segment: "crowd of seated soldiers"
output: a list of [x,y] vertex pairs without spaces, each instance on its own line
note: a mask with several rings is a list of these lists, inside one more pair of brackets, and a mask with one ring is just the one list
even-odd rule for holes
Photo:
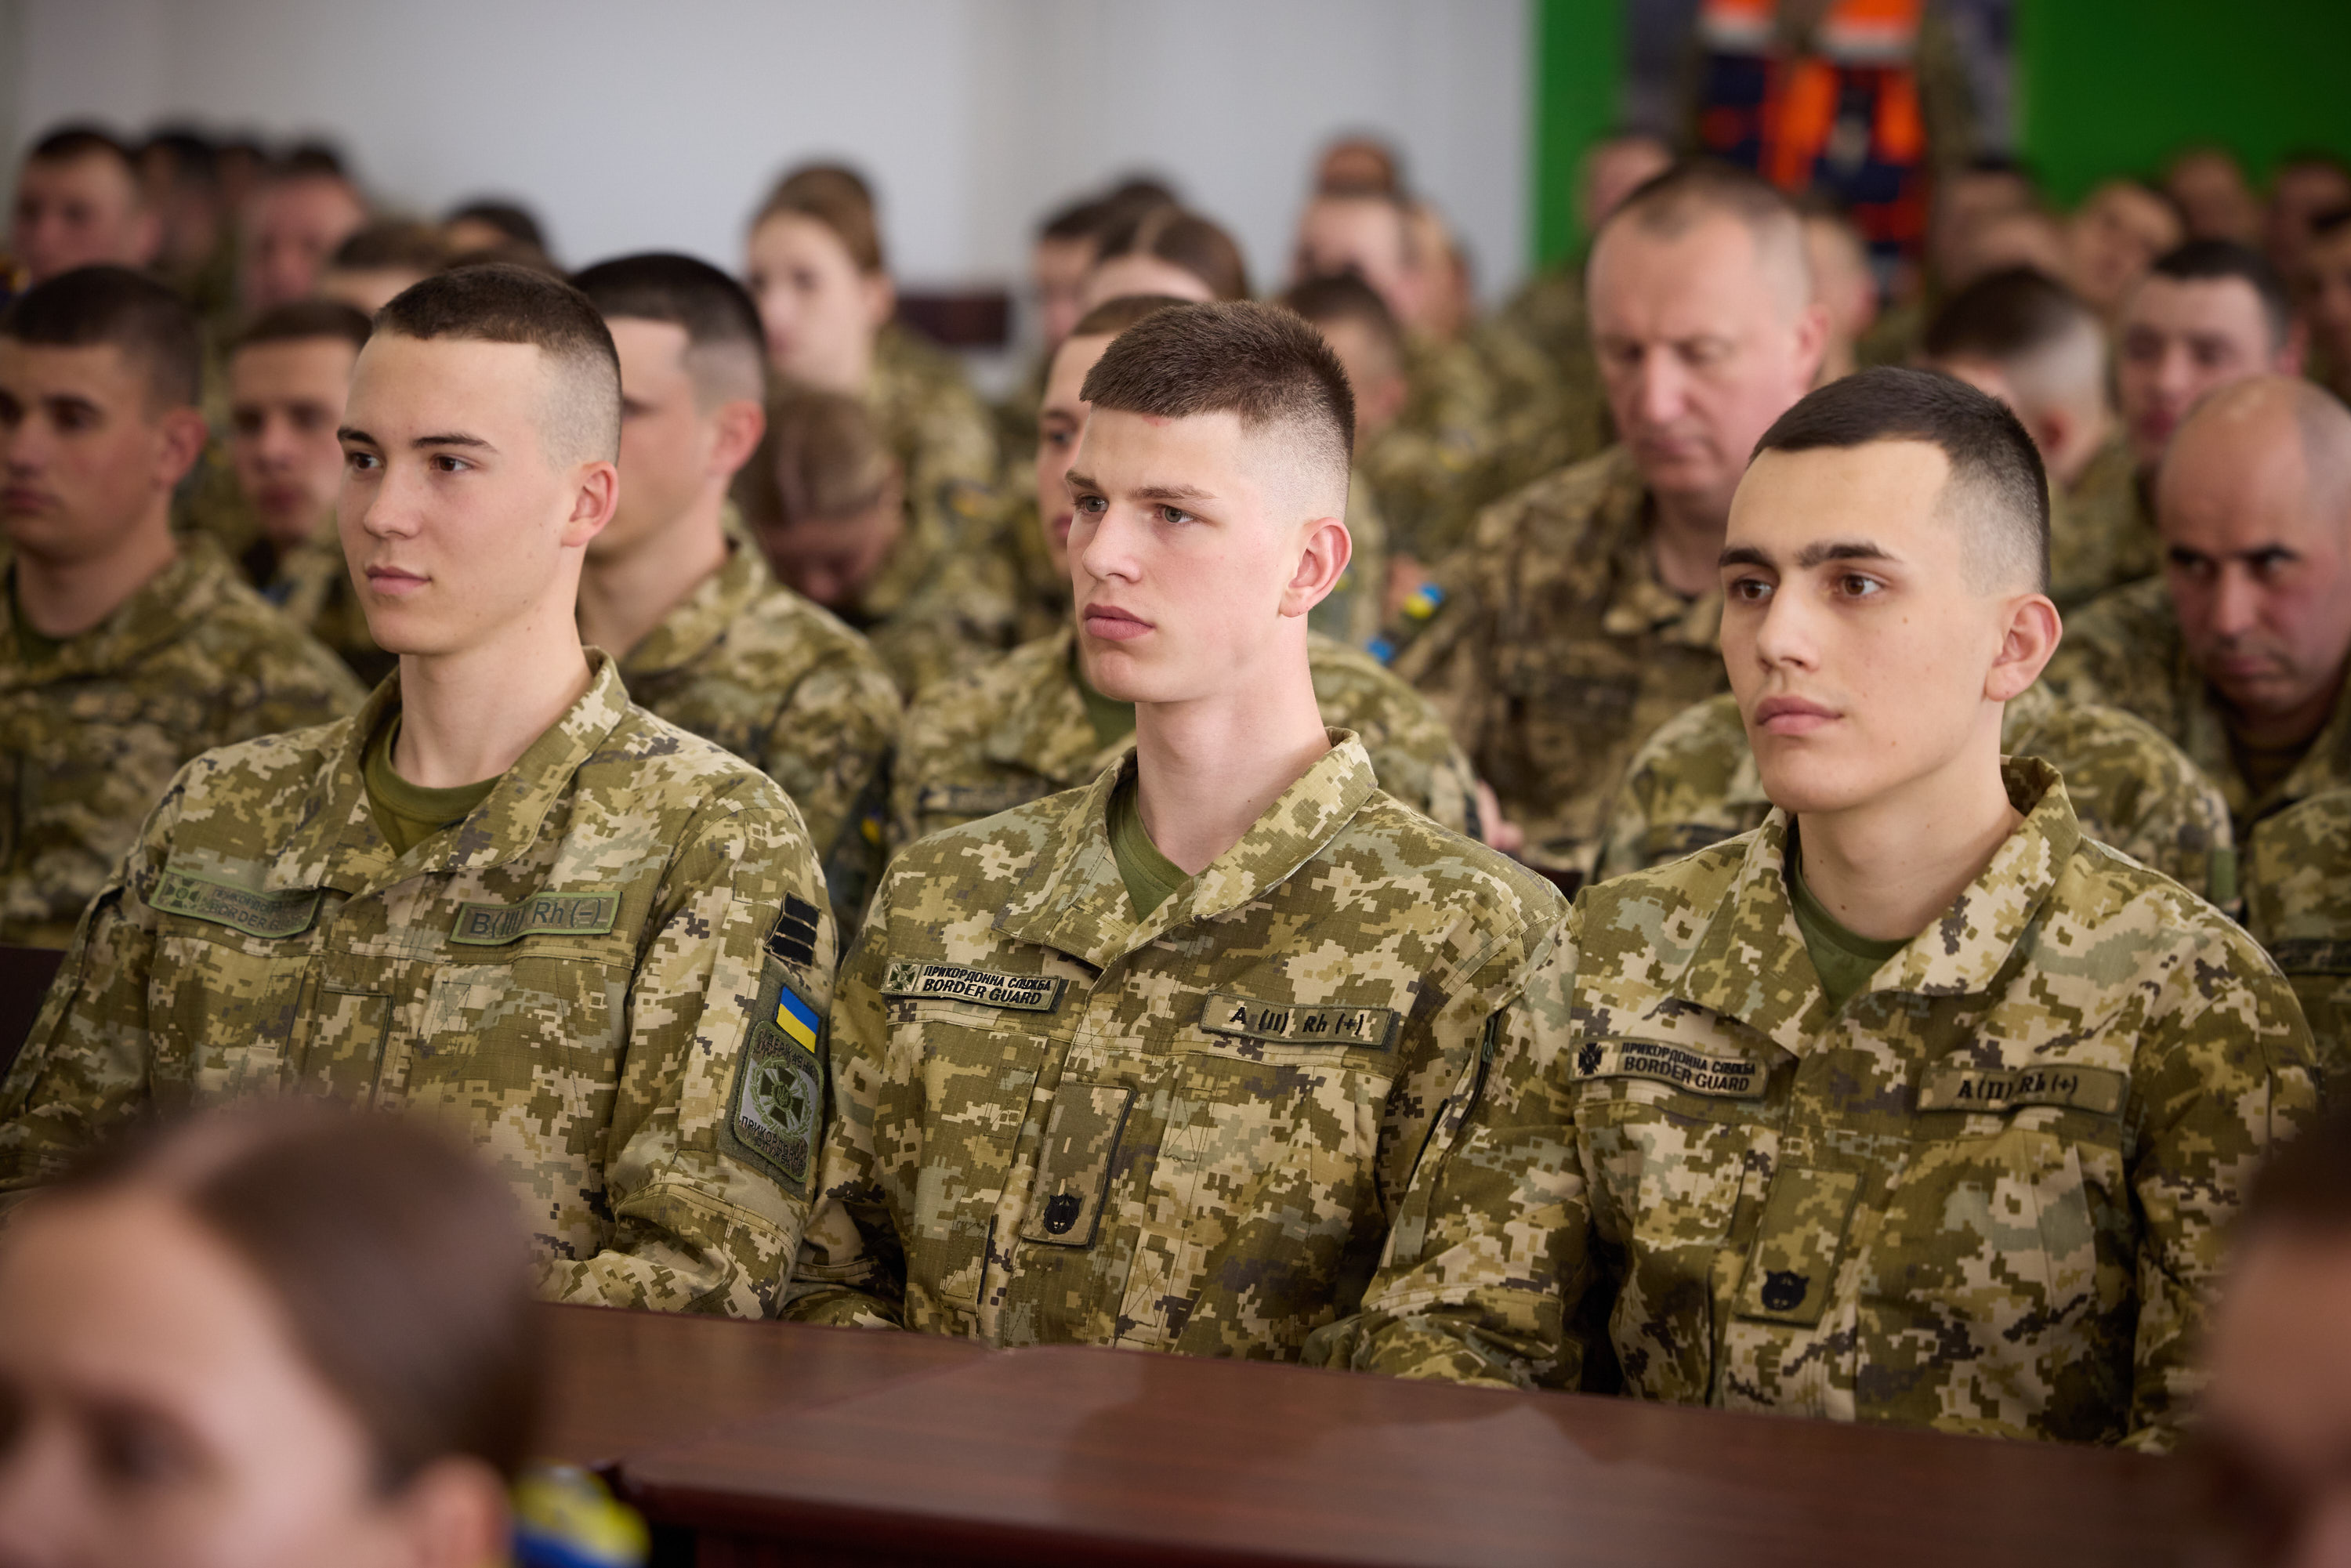
[[[2210,1299],[2213,1238],[2267,1144],[2351,1067],[2351,168],[2290,159],[2265,196],[2226,153],[2199,149],[2060,213],[2026,169],[1991,160],[1944,172],[1921,255],[1892,269],[1834,208],[1631,134],[1598,143],[1576,193],[1590,248],[1481,311],[1440,206],[1361,140],[1330,149],[1302,182],[1292,253],[1257,260],[1157,181],[1074,199],[1039,225],[1030,259],[1035,356],[992,407],[950,354],[899,321],[882,203],[857,171],[811,163],[785,174],[755,210],[733,274],[674,254],[599,258],[575,273],[519,204],[472,203],[436,221],[379,213],[332,152],[219,146],[183,131],[134,145],[76,126],[27,153],[0,319],[0,944],[72,949],[47,1009],[0,1098],[0,1184],[13,1197],[63,1169],[64,1153],[150,1091],[92,1084],[173,1029],[195,1041],[197,1099],[234,1098],[232,1040],[365,1033],[369,1062],[287,1045],[284,1082],[521,1105],[531,1075],[421,1089],[435,1069],[401,1038],[661,1042],[660,1064],[615,1068],[594,1108],[488,1145],[521,1187],[532,1158],[542,1294],[975,1334],[1079,1339],[2163,1448],[2199,1383],[2179,1341]],[[1215,920],[1211,878],[1273,851],[1237,826],[1214,854],[1136,848],[1163,735],[1073,629],[1072,545],[1117,508],[1077,464],[1097,409],[1151,413],[1133,346],[1300,321],[1344,375],[1344,540],[1303,617],[1311,691],[1333,747],[1284,789],[1394,816],[1308,847],[1337,904],[1282,905],[1272,936],[1337,915],[1364,973],[1421,953],[1387,1003],[1289,1007],[1203,1024],[1233,1085],[1185,1090],[1219,1241],[1145,1212],[1152,1181],[1111,1157],[1176,1091],[987,1074],[1020,1029],[1142,1030],[1182,984],[1113,985],[1165,924]],[[1819,449],[1925,438],[1837,435],[1839,382],[1989,430],[2001,407],[2031,441],[2047,569],[2019,589],[2023,672],[1997,721],[2017,837],[1943,892],[1962,967],[2000,891],[2104,900],[2195,941],[2196,995],[2172,995],[2174,948],[1953,981],[2077,1043],[2124,1030],[2117,1063],[2050,1088],[1917,978],[1915,1008],[1871,996],[1910,963],[1936,974],[1931,934],[1888,944],[1830,896],[1832,839],[1780,789],[1735,650],[1753,644],[1744,565],[1792,574],[1733,506],[1768,507]],[[588,694],[477,785],[398,687],[421,634],[354,583],[352,497],[402,474],[392,348],[552,279],[608,329],[621,390],[616,493],[603,501],[570,601]],[[2043,1234],[2030,1290],[1970,1255],[1903,1241],[1936,1151],[1876,1174],[1802,1152],[1796,1123],[1844,1113],[1773,1079],[1773,1113],[1796,1118],[1735,1157],[1700,1134],[1731,1126],[1773,1071],[1731,1051],[1737,1030],[1859,1059],[1874,1030],[1949,1035],[1947,1070],[1902,1092],[2016,1096],[2015,1120],[1953,1155],[1933,1194],[1948,1217],[2012,1200],[1992,1166],[2039,1192],[2044,1226],[2093,1189],[2077,1245]],[[668,849],[560,898],[449,904],[460,970],[308,979],[264,950],[390,885],[387,867],[537,865],[549,886],[650,831]],[[1908,1291],[2081,1326],[2001,1370],[2024,1331],[1945,1339],[1981,1359],[1964,1388],[1882,1302]],[[1740,1009],[1627,957],[1628,932],[1692,966],[1810,951],[1823,985]],[[1236,1287],[1186,1249],[1270,1246],[1252,1203],[1306,1217],[1287,1294]],[[1388,1030],[1291,1104],[1268,1103],[1290,1030]],[[767,1019],[717,1069],[694,1061],[694,1005],[729,986]],[[1886,1384],[1778,1358],[1855,1313]],[[1058,801],[1090,800],[1116,871],[1055,859]],[[1278,1204],[1264,1152],[1378,1123],[1365,1151],[1340,1133]],[[664,1158],[753,1172],[781,1197],[648,1177]],[[1108,889],[1134,903],[1083,941],[1044,923]],[[419,960],[397,897],[351,952]],[[1082,1248],[1128,1231],[1133,1278],[1081,1280]],[[2102,961],[2165,995],[2117,1026]],[[534,823],[500,816],[494,785],[544,770]],[[1759,844],[1792,857],[1780,904],[1747,885]],[[1406,982],[1440,975],[1467,1013],[1416,1015]],[[584,779],[643,758],[646,804]],[[2103,1357],[2081,1388],[2050,1372],[2065,1343]],[[569,943],[521,991],[518,939]],[[2011,863],[2028,830],[2073,872]],[[733,878],[698,915],[693,866]]]

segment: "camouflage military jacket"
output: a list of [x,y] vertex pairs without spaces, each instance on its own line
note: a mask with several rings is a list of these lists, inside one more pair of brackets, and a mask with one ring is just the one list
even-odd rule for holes
[[2082,837],[2054,770],[2024,758],[2005,768],[2010,794],[2025,819],[1941,917],[1893,957],[1840,1012],[1829,1011],[1785,890],[1787,818],[1665,867],[1594,885],[1580,896],[1562,944],[1510,1015],[1481,1094],[1439,1119],[1360,1321],[1323,1337],[1308,1357],[1398,1374],[1573,1387],[1609,1352],[1638,1397],[2018,1437],[2168,1446],[2199,1385],[2192,1356],[2245,1175],[2315,1110],[2310,1038],[2284,979],[2233,923],[2177,886]]
[[337,654],[361,682],[371,687],[396,668],[398,658],[376,643],[356,593],[340,538],[330,519],[318,536],[277,559],[272,580],[259,589],[263,596],[329,650]]
[[355,709],[365,692],[336,659],[256,595],[209,542],[187,538],[179,559],[152,578],[105,622],[38,658],[28,657],[16,633],[14,570],[0,555],[0,943],[63,948],[83,910],[137,838],[141,824],[183,764],[210,747],[260,735],[323,723]]
[[971,512],[952,528],[935,516],[910,508],[907,530],[854,605],[842,609],[841,618],[863,635],[908,698],[969,664],[975,657],[1012,648],[1022,614],[1015,567],[994,521],[994,503],[975,496]]
[[1427,622],[1394,629],[1395,669],[1432,698],[1510,819],[1525,829],[1528,862],[1556,873],[1589,873],[1614,787],[1635,748],[1666,720],[1728,686],[1719,648],[1720,591],[1687,601],[1657,581],[1649,559],[1646,486],[1622,447],[1531,486],[1481,515],[1473,541],[1439,568],[1430,592],[1442,601]]
[[1440,559],[1460,538],[1477,505],[1472,490],[1490,455],[1496,419],[1496,389],[1489,370],[1468,342],[1440,344],[1416,339],[1407,344],[1404,371],[1408,386],[1407,402],[1393,423],[1359,445],[1356,466],[1389,531],[1392,549],[1426,562]]
[[1554,892],[1500,856],[1441,831],[1378,791],[1360,742],[1335,730],[1332,747],[1229,851],[1139,922],[1113,859],[1104,814],[1126,760],[1090,786],[925,840],[893,862],[835,996],[823,1197],[804,1245],[787,1315],[815,1321],[891,1323],[1007,1344],[1077,1342],[1217,1355],[1289,1360],[1310,1331],[1353,1309],[1434,1112],[1478,1061],[1482,1041],[1562,915]]
[[2070,488],[2053,495],[2050,559],[2051,597],[2067,612],[2108,591],[2148,578],[2162,570],[2161,539],[2142,505],[2132,455],[2118,434],[2106,443]]
[[2288,976],[2313,1031],[2332,1094],[2338,1098],[2351,1086],[2351,789],[2319,793],[2279,811],[2256,825],[2249,849],[2246,891],[2248,926]]
[[[1073,668],[1074,632],[1064,629],[934,688],[908,710],[892,787],[893,847],[1089,782],[1134,747],[1131,735],[1104,747],[1092,724]],[[1459,749],[1426,701],[1368,656],[1310,633],[1307,659],[1324,722],[1359,735],[1383,789],[1452,831],[1475,837],[1474,777]]]
[[507,1177],[541,1253],[541,1291],[555,1300],[763,1316],[783,1285],[806,1212],[820,1094],[820,1026],[833,968],[835,933],[799,816],[773,783],[737,759],[631,705],[610,660],[598,653],[591,687],[511,768],[468,819],[394,858],[376,827],[360,771],[365,744],[399,698],[396,675],[350,720],[209,752],[182,771],[90,910],[0,1099],[0,1191],[15,1193],[52,1178],[67,1157],[151,1105],[168,1109],[288,1090],[408,1109],[448,1121]]
[[757,549],[734,544],[726,566],[705,580],[625,656],[620,669],[633,699],[657,716],[735,754],[777,780],[798,806],[812,843],[820,849],[837,917],[847,930],[860,915],[883,862],[888,761],[902,712],[896,685],[864,640],[831,614],[774,581]]
[[2277,785],[2257,798],[2237,767],[2222,703],[2189,660],[2166,583],[2154,578],[2104,595],[2066,622],[2064,638],[2043,676],[2054,691],[2076,701],[2099,703],[2135,714],[2160,730],[2221,789],[2230,807],[2239,844],[2249,844],[2252,823],[2288,804],[2332,788],[2351,786],[2351,680],[2302,761]]
[[[2217,788],[2153,727],[2120,710],[2063,701],[2037,684],[2006,705],[2001,749],[2039,758],[2058,768],[2084,833],[2161,872],[2226,910],[2238,896],[2235,843],[2226,805]],[[1734,696],[1724,693],[1668,721],[1635,756],[1611,810],[1598,874],[1606,877],[1650,867],[1760,826],[1771,809]]]
[[890,323],[878,332],[865,401],[882,436],[900,463],[909,507],[918,516],[951,520],[991,494],[999,478],[999,459],[993,419],[953,358],[907,329]]
[[1009,562],[1016,600],[1014,612],[1015,646],[1069,626],[1072,611],[1072,583],[1066,570],[1055,570],[1032,493],[1006,500],[997,533],[998,548]]

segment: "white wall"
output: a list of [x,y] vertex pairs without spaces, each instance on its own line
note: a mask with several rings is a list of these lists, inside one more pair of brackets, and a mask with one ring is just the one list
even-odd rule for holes
[[428,214],[478,193],[516,193],[542,212],[561,257],[576,265],[630,249],[676,247],[735,267],[743,221],[776,172],[807,156],[843,155],[876,179],[895,271],[911,284],[1017,279],[1036,218],[1078,189],[1134,169],[1160,170],[1241,240],[1258,285],[1277,283],[1312,153],[1336,131],[1367,127],[1403,148],[1414,180],[1457,224],[1491,296],[1522,269],[1530,79],[1528,0],[16,0],[16,132],[18,144],[59,119],[96,116],[134,131],[172,115],[268,134],[329,133],[382,202]]

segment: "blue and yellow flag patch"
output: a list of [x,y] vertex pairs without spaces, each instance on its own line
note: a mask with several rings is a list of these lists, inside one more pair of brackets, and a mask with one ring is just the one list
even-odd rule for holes
[[813,1008],[787,987],[781,988],[774,1021],[787,1037],[813,1054],[816,1051],[821,1019]]

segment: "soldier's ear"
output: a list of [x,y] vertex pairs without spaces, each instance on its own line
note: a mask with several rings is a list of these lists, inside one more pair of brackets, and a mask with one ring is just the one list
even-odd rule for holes
[[208,427],[201,411],[191,406],[169,409],[159,422],[163,443],[159,455],[160,477],[164,488],[175,488],[200,458],[208,436]]
[[1322,517],[1307,524],[1296,567],[1283,591],[1280,612],[1285,617],[1304,616],[1334,590],[1352,559],[1352,538],[1343,520],[1337,517]]
[[2001,647],[1986,677],[1985,695],[1990,701],[2011,701],[2032,685],[2057,649],[2063,633],[2062,620],[2053,601],[2040,592],[2014,596],[2005,602],[2006,620]]

